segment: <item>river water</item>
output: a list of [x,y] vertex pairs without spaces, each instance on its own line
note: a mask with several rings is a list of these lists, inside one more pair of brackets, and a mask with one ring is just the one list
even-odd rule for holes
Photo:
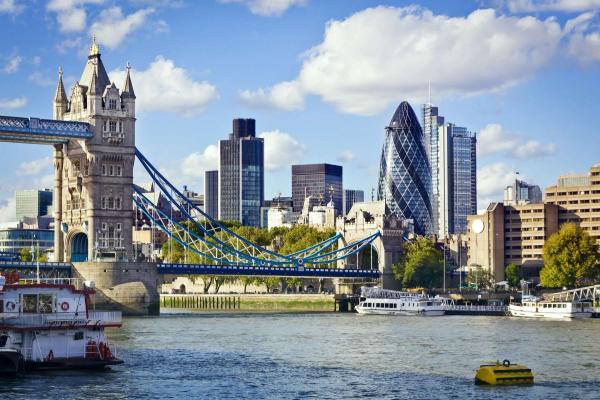
[[[600,319],[573,321],[546,321],[518,320],[506,317],[447,316],[443,317],[361,316],[354,314],[193,314],[165,315],[153,318],[126,318],[122,329],[110,331],[111,340],[127,363],[104,372],[60,372],[32,375],[0,382],[0,399],[150,399],[208,398],[299,399],[309,398],[330,399],[372,398],[377,399],[498,399],[517,398],[540,399],[600,399]],[[479,364],[505,358],[528,365],[534,371],[536,384],[528,387],[487,387],[474,385],[473,376]]]

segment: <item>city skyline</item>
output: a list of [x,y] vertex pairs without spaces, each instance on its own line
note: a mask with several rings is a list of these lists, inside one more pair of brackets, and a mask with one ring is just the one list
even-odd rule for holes
[[[543,1],[533,1],[527,10],[510,0],[492,10],[493,2],[420,2],[421,7],[406,8],[411,2],[396,1],[384,3],[372,1],[350,4],[338,1],[325,4],[311,0],[285,3],[291,7],[254,9],[255,2],[203,2],[202,6],[183,1],[163,2],[150,8],[145,2],[50,2],[38,5],[17,1],[0,10],[1,32],[11,39],[0,46],[0,113],[8,115],[50,117],[58,65],[63,68],[67,93],[79,75],[92,32],[97,35],[111,80],[122,87],[128,60],[140,105],[138,116],[139,145],[168,175],[198,191],[202,191],[204,170],[216,168],[217,143],[233,117],[251,117],[258,120],[257,135],[265,138],[265,198],[289,188],[289,164],[326,162],[344,165],[346,185],[369,193],[376,184],[379,154],[388,117],[403,98],[407,98],[415,110],[427,100],[430,81],[432,103],[478,134],[479,210],[490,200],[502,200],[502,189],[514,179],[517,170],[526,181],[545,187],[552,184],[555,176],[587,170],[587,166],[598,162],[588,142],[594,139],[590,121],[573,115],[594,113],[594,99],[589,87],[594,87],[600,53],[590,46],[598,25],[594,7],[582,2],[579,8],[543,7]],[[340,81],[321,82],[314,67],[346,45],[350,54],[361,50],[361,43],[334,42],[334,32],[342,39],[362,21],[380,23],[381,28],[358,32],[368,43],[380,38],[384,26],[392,26],[397,35],[409,28],[413,43],[396,43],[388,38],[386,45],[407,55],[392,62],[410,66],[401,77],[385,68],[384,60],[362,51],[367,66],[381,72],[374,82],[359,74],[343,58],[325,68],[343,67],[345,77],[357,79],[356,97]],[[425,64],[414,55],[418,41],[429,32],[433,41],[431,52],[442,61],[447,59],[444,35],[459,43],[468,43],[473,34],[483,38],[497,33],[505,36],[507,49],[484,53],[503,67],[501,71],[488,65],[483,75],[472,76],[468,64],[462,77],[441,69],[435,77],[419,67]],[[0,180],[0,218],[14,213],[14,190],[51,187],[52,156],[46,147],[1,144],[7,172]],[[526,18],[530,31],[518,31],[519,43],[509,34]],[[473,21],[487,20],[487,31],[474,31]],[[517,51],[525,62],[512,63],[507,56]],[[234,59],[252,60],[243,69],[235,67]],[[389,89],[379,93],[377,78],[386,82]],[[137,166],[136,183],[145,182]],[[455,32],[447,28],[451,21],[459,26]],[[454,49],[452,54],[458,57],[464,49]],[[24,35],[8,35],[19,28]],[[580,140],[572,140],[573,131],[580,135]],[[232,51],[220,50],[226,43]],[[274,39],[263,43],[264,36]]]

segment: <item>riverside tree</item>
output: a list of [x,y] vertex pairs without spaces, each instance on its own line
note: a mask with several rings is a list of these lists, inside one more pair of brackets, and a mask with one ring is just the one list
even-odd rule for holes
[[544,246],[543,252],[544,266],[541,272],[540,277],[542,285],[548,287],[564,287],[571,288],[575,287],[584,280],[597,278],[600,271],[598,263],[600,262],[599,248],[596,242],[589,234],[579,227],[572,223],[567,223],[562,225],[559,231],[550,236]]
[[419,238],[414,241],[409,243],[404,246],[404,252],[399,263],[393,265],[392,268],[396,279],[400,281],[404,287],[424,287],[431,288],[441,286],[443,279],[443,263],[442,254],[427,238]]
[[509,286],[514,287],[518,287],[521,279],[522,277],[521,270],[518,266],[513,263],[510,263],[506,266],[505,271],[505,276]]

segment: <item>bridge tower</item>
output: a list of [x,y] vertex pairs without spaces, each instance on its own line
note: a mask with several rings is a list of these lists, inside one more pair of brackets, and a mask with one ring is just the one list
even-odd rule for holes
[[102,61],[99,46],[94,38],[89,50],[87,61],[80,79],[73,85],[68,98],[65,91],[60,70],[53,106],[54,119],[89,123],[93,132],[93,138],[85,140],[71,139],[67,145],[54,145],[55,185],[54,189],[55,235],[55,252],[57,261],[79,262],[96,260],[125,261],[132,258],[132,233],[133,211],[132,200],[133,169],[135,154],[135,96],[128,66],[124,87],[120,90],[110,81]]

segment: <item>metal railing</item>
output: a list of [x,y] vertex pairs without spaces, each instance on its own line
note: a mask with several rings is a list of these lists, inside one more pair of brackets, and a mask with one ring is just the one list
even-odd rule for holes
[[507,306],[501,306],[479,305],[447,305],[446,310],[466,311],[483,312],[504,312],[508,309]]
[[89,311],[88,313],[82,312],[77,313],[71,312],[61,312],[46,314],[32,314],[6,313],[0,314],[0,326],[19,327],[83,327],[122,324],[122,315],[120,311]]
[[600,298],[600,285],[595,285],[555,293],[549,294],[545,294],[544,297],[546,300],[555,301],[565,301],[588,300],[594,300]]

